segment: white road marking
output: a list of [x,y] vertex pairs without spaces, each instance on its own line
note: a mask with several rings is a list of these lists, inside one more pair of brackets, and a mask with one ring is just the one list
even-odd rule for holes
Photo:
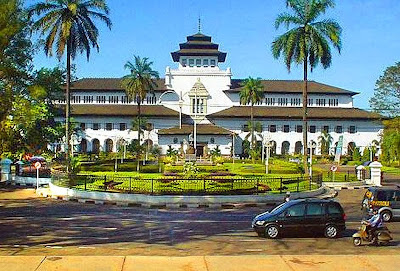
[[263,249],[246,249],[247,252],[259,252],[263,251]]

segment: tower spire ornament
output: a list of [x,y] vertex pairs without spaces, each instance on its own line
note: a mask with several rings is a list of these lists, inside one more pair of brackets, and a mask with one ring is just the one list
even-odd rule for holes
[[199,14],[198,23],[198,33],[201,33],[201,18]]

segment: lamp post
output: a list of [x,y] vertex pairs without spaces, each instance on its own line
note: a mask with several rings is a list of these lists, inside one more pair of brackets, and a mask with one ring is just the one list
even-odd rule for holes
[[316,143],[313,141],[312,140],[309,144],[310,150],[310,162],[309,173],[311,179],[312,177],[312,157],[313,149],[317,148],[316,147]]
[[[269,162],[270,150],[272,146],[272,143],[269,137],[268,137],[263,140],[263,145],[265,145],[266,152],[265,165],[265,173],[268,174],[269,170]],[[264,156],[264,153],[263,154]]]

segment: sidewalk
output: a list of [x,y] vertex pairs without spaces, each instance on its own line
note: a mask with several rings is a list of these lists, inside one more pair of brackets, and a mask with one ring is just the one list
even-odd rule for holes
[[399,270],[400,262],[400,256],[393,256],[369,255],[365,256],[345,255],[330,256],[324,255],[301,255],[295,256],[291,255],[289,256],[198,256],[182,257],[144,256],[67,256],[64,257],[52,256],[45,257],[41,256],[6,256],[0,257],[0,270],[15,271],[76,270],[95,271],[134,271],[168,271],[172,270],[191,271],[248,271],[271,270],[275,271],[286,270],[296,271],[311,270],[335,271],[346,270],[352,271],[359,270],[390,271]]

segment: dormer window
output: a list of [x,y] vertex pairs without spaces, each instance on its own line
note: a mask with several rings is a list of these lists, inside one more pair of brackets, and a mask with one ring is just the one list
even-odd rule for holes
[[189,59],[189,66],[192,67],[194,66],[194,59]]
[[185,67],[187,66],[187,59],[182,59],[182,66]]
[[215,59],[211,59],[210,61],[210,65],[211,67],[215,67],[216,63]]
[[196,59],[196,65],[197,67],[201,67],[201,59]]
[[209,60],[208,59],[204,59],[203,61],[203,65],[204,67],[208,67],[209,63]]

